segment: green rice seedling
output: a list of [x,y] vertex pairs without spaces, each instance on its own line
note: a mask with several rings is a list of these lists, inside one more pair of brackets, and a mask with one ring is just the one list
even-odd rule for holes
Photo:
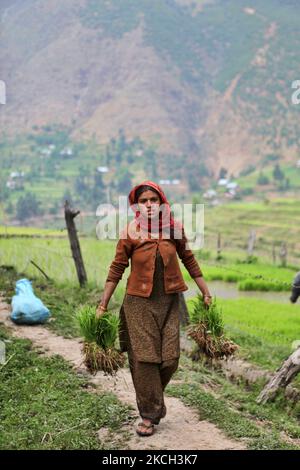
[[278,282],[277,283],[273,282],[264,281],[264,280],[247,279],[242,281],[238,282],[238,289],[242,291],[290,291],[291,287],[288,283]]
[[97,337],[96,342],[104,350],[113,348],[115,344],[117,338],[119,326],[119,318],[115,315],[113,315],[106,311],[97,321],[96,335]]
[[115,347],[115,343],[118,335],[119,325],[119,318],[110,312],[106,312],[98,318],[96,316],[96,307],[88,306],[83,306],[78,310],[77,319],[81,333],[84,338],[83,352],[85,357],[84,363],[89,371],[94,374],[99,370],[101,370],[108,374],[113,375],[118,369],[124,365],[124,356]]
[[192,358],[196,359],[203,355],[210,359],[217,359],[230,356],[236,351],[238,347],[224,336],[224,325],[221,310],[218,308],[215,297],[210,306],[205,305],[201,295],[198,294],[195,302],[193,300],[194,308],[190,313],[190,318],[191,324],[186,333],[197,343],[197,350],[192,352]]
[[190,312],[190,317],[191,323],[196,324],[200,322],[204,323],[209,331],[215,336],[220,336],[223,334],[224,328],[221,309],[217,308],[216,298],[214,298],[209,308],[206,307],[200,294],[197,294],[196,301],[192,301],[195,308]]
[[80,329],[80,331],[86,342],[96,342],[97,334],[97,319],[95,315],[95,308],[90,306],[85,306],[80,308],[77,314],[77,319]]

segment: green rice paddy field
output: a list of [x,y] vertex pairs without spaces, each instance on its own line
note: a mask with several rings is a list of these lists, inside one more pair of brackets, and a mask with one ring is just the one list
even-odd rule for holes
[[[253,218],[259,227],[258,246],[250,263],[244,246],[250,224],[240,216],[250,208],[240,205],[207,212],[207,242],[202,250],[195,253],[208,284],[216,280],[221,280],[241,291],[247,289],[252,290],[252,297],[246,297],[227,299],[217,298],[218,305],[222,311],[226,334],[239,345],[237,356],[251,364],[273,372],[291,352],[300,339],[300,305],[266,300],[260,297],[260,291],[280,291],[288,297],[292,280],[297,270],[297,246],[296,228],[292,223],[288,229],[284,220],[284,213],[272,217],[277,226],[272,228],[272,219],[260,205],[251,208]],[[109,266],[115,254],[116,241],[99,240],[87,234],[79,233],[82,252],[88,277],[88,284],[83,289],[79,289],[66,231],[37,229],[30,227],[0,227],[0,291],[4,292],[8,303],[14,293],[15,282],[22,277],[31,278],[36,293],[51,310],[53,320],[44,326],[59,334],[69,338],[81,335],[74,320],[75,311],[81,305],[95,305],[100,299]],[[299,424],[299,404],[288,403],[281,394],[275,402],[263,407],[256,404],[256,399],[263,385],[261,381],[250,386],[242,381],[232,383],[221,374],[191,360],[184,353],[175,378],[183,380],[182,385],[168,385],[167,394],[176,396],[200,411],[201,416],[214,423],[229,436],[246,439],[248,448],[262,449],[299,448],[300,431]],[[98,443],[93,437],[94,427],[87,423],[87,442],[81,442],[79,435],[73,432],[62,436],[59,432],[53,442],[41,442],[40,423],[33,423],[21,430],[14,421],[10,406],[3,407],[3,422],[6,428],[0,448],[10,448],[13,434],[16,448],[78,448],[82,446],[92,448],[115,448],[112,442]],[[26,365],[29,375],[36,366],[34,353],[21,353],[29,346],[9,340],[10,348],[20,349],[20,358],[17,354],[6,369],[7,376],[12,378],[5,381],[7,390],[14,389],[18,370],[24,368],[23,360],[33,362]],[[281,267],[278,258],[274,265],[269,252],[272,239],[277,241],[284,232],[289,236],[292,258],[288,258],[287,267]],[[47,382],[57,374],[57,378],[70,382],[69,372],[64,369],[65,365],[55,359],[43,369],[41,363],[39,370]],[[103,396],[103,405],[111,401],[110,406],[116,407],[116,422],[112,424],[117,430],[127,418],[129,413],[110,397]],[[125,273],[110,302],[110,308],[117,312],[122,301],[129,268]],[[223,246],[221,260],[216,260],[216,248],[213,241],[217,225],[228,241]],[[72,386],[64,387],[62,401],[70,399],[79,387],[72,375]],[[29,390],[22,389],[24,414],[28,412]],[[107,417],[99,405],[97,427],[106,422]],[[94,406],[90,398],[82,396],[89,417],[90,408]],[[182,272],[189,286],[196,287],[182,264]],[[62,411],[53,408],[49,411],[51,419],[57,422],[57,415]],[[70,428],[76,430],[78,415],[70,417]],[[39,265],[52,280],[47,280],[31,261]],[[188,310],[193,309],[193,297],[187,300]],[[293,383],[295,389],[300,387],[299,376]],[[269,251],[265,251],[261,236],[265,240]],[[226,222],[232,216],[233,223]],[[7,331],[0,332],[5,337]],[[34,428],[34,434],[28,432]]]
[[[246,256],[237,258],[234,252],[228,250],[221,261],[216,261],[214,251],[207,249],[195,253],[207,282],[219,279],[236,285],[237,289],[257,291],[257,296],[251,298],[225,299],[217,299],[222,310],[227,330],[231,337],[241,344],[240,355],[260,365],[273,368],[291,351],[292,343],[300,339],[300,305],[283,304],[260,299],[259,290],[285,291],[287,296],[296,270],[295,266],[283,267],[271,264],[260,258],[254,263],[245,263]],[[30,261],[37,263],[57,285],[67,289],[77,288],[76,272],[70,250],[69,241],[66,237],[62,238],[61,233],[48,230],[18,227],[8,229],[9,237],[0,237],[0,265],[12,265],[20,275],[44,281],[44,276]],[[104,240],[83,236],[80,241],[90,288],[97,292],[99,298],[106,279],[109,266],[115,254],[116,241]],[[112,305],[117,306],[121,303],[125,289],[125,284],[130,268],[125,271],[123,278],[110,301]],[[185,280],[190,281],[189,275],[182,263],[182,269]],[[0,227],[0,234],[6,234],[4,227]],[[25,233],[28,237],[22,237]]]

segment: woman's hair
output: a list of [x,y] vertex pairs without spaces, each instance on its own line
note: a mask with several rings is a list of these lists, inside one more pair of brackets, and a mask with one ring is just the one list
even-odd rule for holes
[[161,199],[159,192],[151,186],[147,185],[142,185],[136,190],[135,197],[135,203],[139,202],[138,201],[139,196],[144,192],[148,190],[150,190],[154,192],[159,195],[160,202],[162,202]]

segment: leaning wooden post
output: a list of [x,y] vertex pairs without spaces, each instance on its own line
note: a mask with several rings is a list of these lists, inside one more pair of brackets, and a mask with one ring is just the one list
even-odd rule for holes
[[289,357],[277,371],[275,374],[267,384],[262,391],[256,401],[260,404],[265,403],[269,400],[273,400],[277,393],[280,388],[285,388],[300,371],[300,347],[298,347]]
[[68,233],[72,254],[75,264],[78,278],[80,286],[83,287],[87,281],[87,277],[82,257],[78,238],[75,224],[74,219],[81,211],[76,211],[72,210],[70,206],[68,201],[66,200],[64,205],[65,215],[65,219],[67,227]]

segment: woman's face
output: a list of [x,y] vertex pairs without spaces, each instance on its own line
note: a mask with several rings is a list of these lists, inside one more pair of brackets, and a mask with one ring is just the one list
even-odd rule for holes
[[153,219],[159,215],[160,198],[158,194],[156,192],[149,190],[142,192],[141,194],[138,198],[137,202],[142,216]]

